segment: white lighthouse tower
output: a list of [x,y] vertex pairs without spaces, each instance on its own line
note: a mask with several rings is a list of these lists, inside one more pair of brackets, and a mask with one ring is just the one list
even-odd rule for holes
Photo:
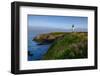
[[76,31],[75,30],[75,28],[73,24],[72,26],[72,32]]

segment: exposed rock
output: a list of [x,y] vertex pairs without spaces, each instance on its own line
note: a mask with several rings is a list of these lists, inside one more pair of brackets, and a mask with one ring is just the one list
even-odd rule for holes
[[50,33],[46,34],[41,34],[37,36],[34,38],[32,39],[35,41],[39,43],[40,44],[52,43],[52,42],[58,38],[65,36],[64,35],[64,33]]

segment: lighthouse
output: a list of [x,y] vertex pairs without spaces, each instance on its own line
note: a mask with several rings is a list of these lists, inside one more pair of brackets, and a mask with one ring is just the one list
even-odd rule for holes
[[74,32],[75,28],[73,24],[72,27],[72,32]]

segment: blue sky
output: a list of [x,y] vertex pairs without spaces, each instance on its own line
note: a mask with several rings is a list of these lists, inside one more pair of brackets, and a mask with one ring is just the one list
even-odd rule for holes
[[53,16],[47,15],[49,16],[43,15],[29,15],[28,18],[28,23],[29,27],[35,27],[33,26],[40,27],[54,28],[66,29],[70,29],[74,23],[74,25],[77,29],[78,28],[87,28],[88,24],[88,17],[84,17],[72,16]]

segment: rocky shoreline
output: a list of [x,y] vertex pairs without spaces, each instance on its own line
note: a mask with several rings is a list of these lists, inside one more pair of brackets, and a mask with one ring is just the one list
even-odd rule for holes
[[39,45],[52,43],[54,41],[59,38],[63,37],[64,36],[64,32],[58,33],[55,32],[55,33],[42,34],[39,35],[32,39],[35,41],[39,43]]

